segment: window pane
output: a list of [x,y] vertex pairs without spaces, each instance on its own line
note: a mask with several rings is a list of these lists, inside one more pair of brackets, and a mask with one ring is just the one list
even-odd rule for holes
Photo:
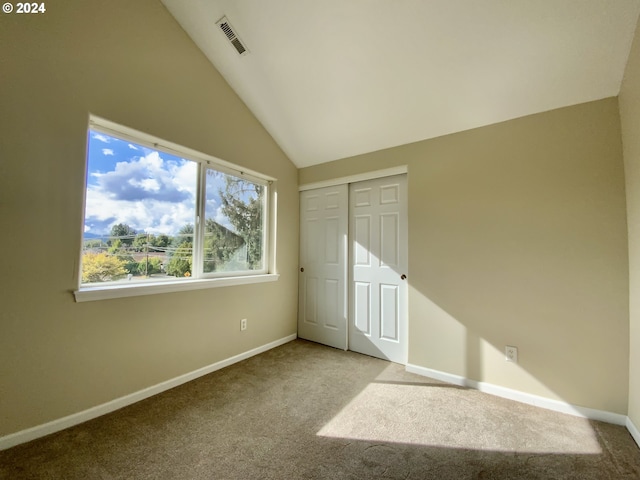
[[193,237],[196,203],[197,163],[99,132],[91,130],[89,134],[85,219],[82,264],[82,284],[105,282],[120,283],[164,281],[190,277],[192,273]]
[[235,272],[264,270],[263,250],[264,246],[264,215],[266,187],[246,180],[211,169],[206,170],[203,272]]

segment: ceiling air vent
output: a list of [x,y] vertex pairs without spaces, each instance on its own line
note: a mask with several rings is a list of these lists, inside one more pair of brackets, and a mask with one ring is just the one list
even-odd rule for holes
[[248,51],[237,35],[225,16],[220,19],[216,23],[225,35],[236,50],[240,56],[248,53]]

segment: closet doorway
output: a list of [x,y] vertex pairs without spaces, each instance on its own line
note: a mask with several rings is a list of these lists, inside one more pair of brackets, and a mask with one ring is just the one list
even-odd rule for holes
[[300,248],[298,337],[342,349],[347,349],[403,364],[407,362],[407,197],[406,174],[302,191],[300,199]]

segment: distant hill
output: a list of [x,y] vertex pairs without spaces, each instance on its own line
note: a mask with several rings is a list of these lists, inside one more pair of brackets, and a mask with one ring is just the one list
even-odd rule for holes
[[86,240],[87,239],[93,239],[100,238],[104,238],[109,236],[109,234],[97,234],[89,232],[84,232],[83,238]]

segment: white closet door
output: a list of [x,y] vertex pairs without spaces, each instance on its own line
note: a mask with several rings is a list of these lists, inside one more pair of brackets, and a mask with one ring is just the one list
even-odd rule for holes
[[407,360],[407,282],[406,278],[408,262],[407,204],[406,174],[350,184],[349,242],[350,246],[350,298],[349,349],[358,352],[404,364]]
[[300,192],[300,247],[298,337],[346,350],[347,348],[347,258],[348,188],[346,184],[333,187]]

